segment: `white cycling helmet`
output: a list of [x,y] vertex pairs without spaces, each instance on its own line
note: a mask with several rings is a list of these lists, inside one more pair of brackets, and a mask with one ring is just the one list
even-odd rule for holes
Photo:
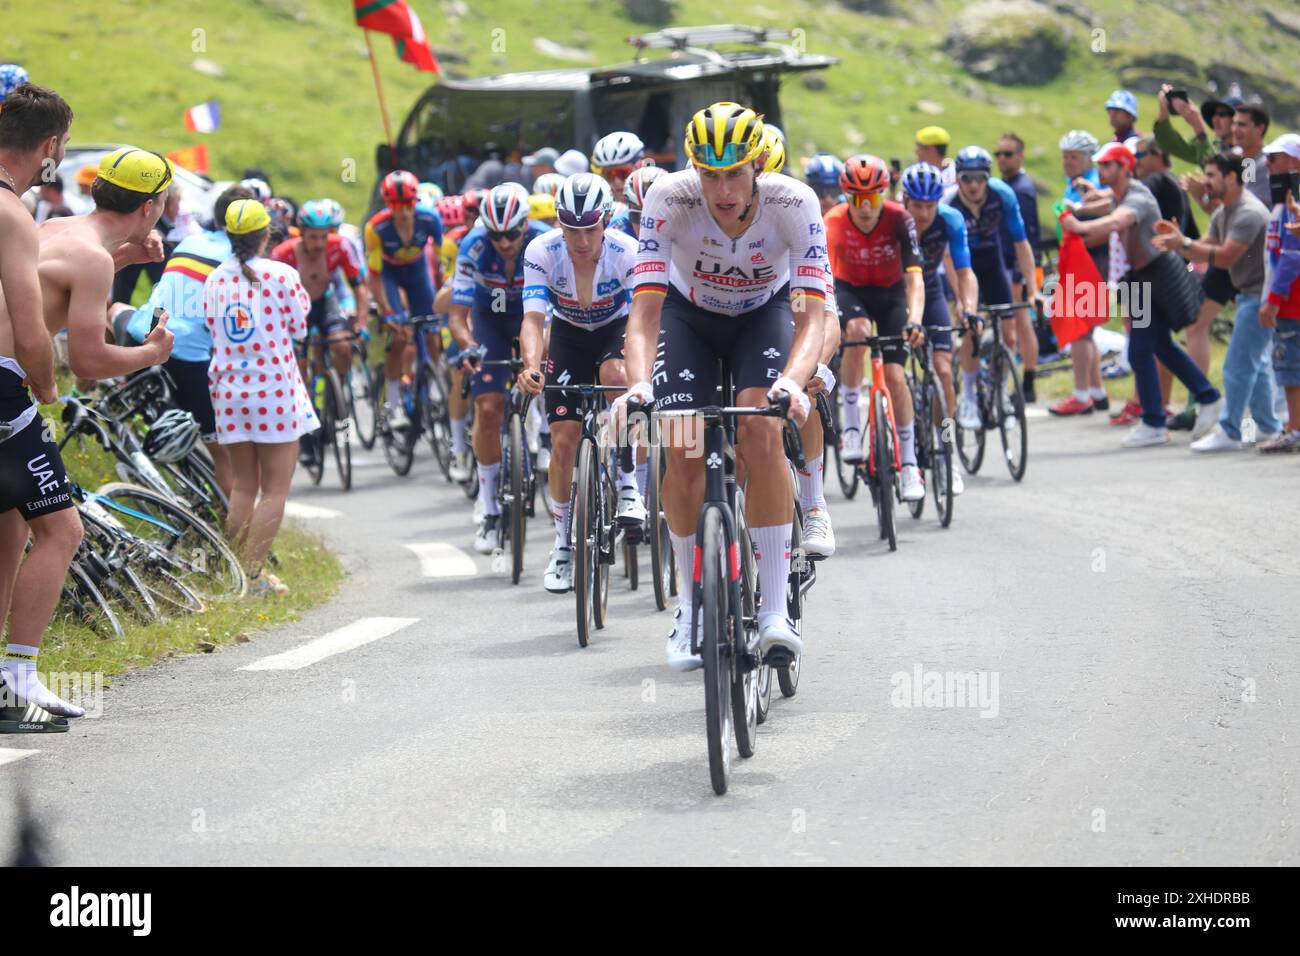
[[431,208],[436,207],[437,204],[444,196],[443,190],[436,184],[431,182],[421,182],[418,187],[417,192],[417,203]]
[[200,427],[190,412],[179,409],[172,409],[163,413],[150,427],[143,440],[143,449],[146,455],[156,463],[176,463],[187,456],[200,438]]
[[492,188],[482,202],[479,211],[482,223],[489,232],[505,232],[523,226],[529,218],[530,208],[529,192],[523,185],[513,182],[506,182]]
[[595,170],[635,163],[644,156],[644,145],[640,138],[633,133],[620,131],[609,134],[596,143],[591,156],[591,165]]
[[567,178],[565,174],[553,172],[543,174],[537,177],[534,182],[532,188],[533,193],[546,193],[554,197]]
[[1098,140],[1090,133],[1084,130],[1075,129],[1068,132],[1062,137],[1059,143],[1059,149],[1064,152],[1082,152],[1090,156],[1098,149]]
[[255,198],[259,201],[264,203],[272,198],[272,193],[268,183],[261,179],[253,178],[241,180],[239,184],[253,192]]
[[556,196],[557,218],[562,225],[573,228],[590,228],[605,220],[613,208],[613,197],[609,184],[601,177],[593,173],[582,173],[567,178]]
[[667,173],[662,167],[652,166],[645,166],[636,170],[627,179],[624,186],[624,199],[629,209],[639,211],[643,208],[645,194],[652,184]]

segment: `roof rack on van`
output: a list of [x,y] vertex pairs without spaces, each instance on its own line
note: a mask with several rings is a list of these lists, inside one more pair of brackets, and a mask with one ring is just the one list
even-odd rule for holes
[[645,49],[669,49],[679,52],[688,52],[719,61],[726,59],[711,47],[720,44],[746,44],[778,50],[791,59],[798,59],[805,54],[794,46],[777,41],[794,39],[793,32],[739,24],[721,24],[695,27],[672,27],[659,31],[627,37],[627,42],[637,48],[636,61],[641,62]]

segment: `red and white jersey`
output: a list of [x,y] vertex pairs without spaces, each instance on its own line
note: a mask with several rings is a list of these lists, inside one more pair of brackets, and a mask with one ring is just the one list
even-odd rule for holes
[[824,301],[828,283],[825,231],[817,198],[809,186],[788,176],[759,175],[750,228],[734,240],[723,232],[708,209],[701,190],[699,175],[693,168],[663,176],[647,194],[642,216],[634,294],[666,292],[669,285],[702,309],[727,316],[736,316],[761,307],[788,283],[792,295],[798,292]]

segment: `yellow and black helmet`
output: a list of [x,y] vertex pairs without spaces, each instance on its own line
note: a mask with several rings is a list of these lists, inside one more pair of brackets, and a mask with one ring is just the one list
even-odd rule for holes
[[783,169],[786,163],[786,152],[781,131],[775,126],[771,124],[764,124],[764,150],[766,155],[762,171],[769,173],[778,173]]
[[719,102],[695,113],[687,125],[685,139],[685,153],[693,166],[721,171],[733,168],[755,159],[764,146],[763,119],[752,110],[737,103]]

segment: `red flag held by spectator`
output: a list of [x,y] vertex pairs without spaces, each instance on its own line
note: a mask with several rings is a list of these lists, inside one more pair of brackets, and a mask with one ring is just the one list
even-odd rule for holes
[[403,61],[413,64],[420,70],[439,73],[440,67],[429,45],[418,15],[402,0],[354,0],[354,11],[357,25],[363,28],[392,35],[399,56]]
[[1061,348],[1086,335],[1096,326],[1104,324],[1109,319],[1109,295],[1106,283],[1079,235],[1064,230],[1058,260],[1058,280],[1051,299],[1051,325],[1058,344]]

